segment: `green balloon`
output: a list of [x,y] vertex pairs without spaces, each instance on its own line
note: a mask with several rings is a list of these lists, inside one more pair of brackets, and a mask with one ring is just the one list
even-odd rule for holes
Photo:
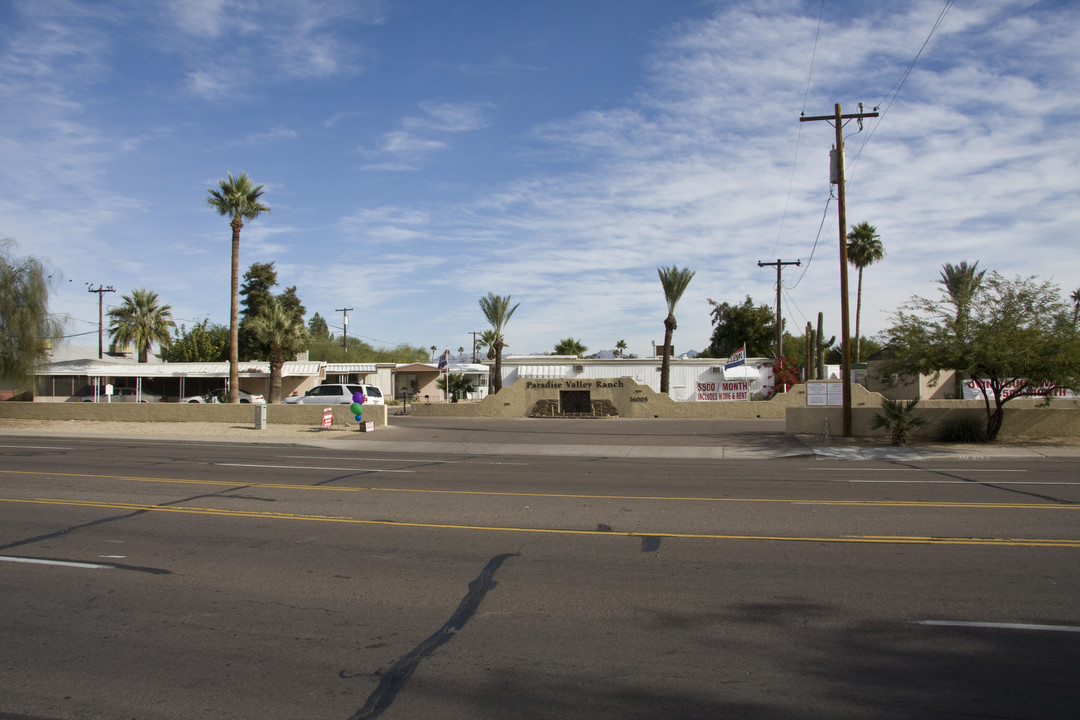
[[362,404],[353,402],[350,406],[350,411],[355,415],[360,415],[362,412]]

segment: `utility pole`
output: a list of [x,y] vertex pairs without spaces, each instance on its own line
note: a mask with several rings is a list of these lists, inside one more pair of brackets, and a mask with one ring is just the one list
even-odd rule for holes
[[472,363],[475,364],[477,363],[477,336],[482,333],[479,331],[472,331],[468,334],[472,334]]
[[103,359],[103,294],[107,292],[111,293],[117,291],[111,286],[103,286],[99,284],[99,288],[88,287],[89,292],[98,294],[99,298],[99,359]]
[[348,318],[348,312],[354,309],[352,308],[343,308],[339,309],[335,309],[335,312],[343,312],[343,347],[346,354],[347,354],[347,340]]
[[843,120],[852,119],[858,120],[861,128],[862,118],[879,117],[876,108],[870,113],[861,112],[847,115],[842,114],[840,103],[835,103],[833,116],[800,116],[800,122],[813,121],[833,121],[835,129],[835,182],[838,186],[839,246],[840,266],[842,345],[842,362],[841,366],[843,401],[842,426],[842,435],[849,438],[852,434],[851,359],[849,321],[848,270],[846,224],[845,179],[843,131]]
[[777,279],[776,282],[776,352],[777,361],[780,362],[782,357],[782,337],[783,331],[781,309],[781,275],[783,267],[789,265],[801,266],[801,260],[791,261],[783,261],[779,259],[774,262],[766,262],[758,261],[758,267],[771,266],[776,266]]

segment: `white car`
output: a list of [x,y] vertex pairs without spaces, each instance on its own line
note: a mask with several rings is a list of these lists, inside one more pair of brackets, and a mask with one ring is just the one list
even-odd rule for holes
[[[190,403],[199,403],[216,404],[228,402],[228,394],[226,389],[221,388],[205,394],[187,397],[182,399],[181,402]],[[243,404],[265,404],[265,399],[263,395],[257,394],[253,394],[240,390],[239,393],[239,402]]]
[[313,388],[303,395],[289,397],[282,401],[286,404],[319,404],[328,405],[353,403],[353,393],[362,392],[365,398],[365,404],[384,405],[385,401],[380,389],[375,385],[351,384],[322,384]]

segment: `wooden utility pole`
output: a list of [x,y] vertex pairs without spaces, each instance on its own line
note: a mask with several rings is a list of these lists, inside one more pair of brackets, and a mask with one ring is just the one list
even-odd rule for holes
[[472,363],[477,363],[477,336],[482,333],[479,331],[469,331],[472,336]]
[[842,432],[843,437],[852,437],[851,359],[849,323],[848,272],[847,246],[843,130],[843,120],[854,119],[860,120],[870,117],[879,117],[876,109],[869,113],[860,112],[846,115],[842,114],[840,103],[835,103],[834,114],[830,116],[800,117],[800,122],[813,121],[833,121],[835,129],[835,182],[838,186],[839,245],[840,265],[842,344],[842,362],[841,366],[843,401]]
[[758,261],[757,265],[760,267],[769,266],[776,266],[777,277],[776,286],[776,357],[778,362],[782,362],[782,336],[783,332],[781,308],[781,275],[783,267],[789,265],[801,266],[801,260],[791,261],[783,261],[779,259],[774,262],[766,262]]
[[103,293],[110,292],[108,293],[116,292],[112,286],[101,286],[100,283],[98,288],[88,287],[89,292],[98,294],[99,298],[99,359],[103,359]]
[[354,308],[348,308],[335,309],[335,312],[343,312],[343,346],[345,354],[347,354],[347,341],[348,319],[348,314],[346,314]]

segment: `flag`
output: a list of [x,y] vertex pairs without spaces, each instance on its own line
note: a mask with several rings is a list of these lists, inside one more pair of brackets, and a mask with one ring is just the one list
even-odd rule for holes
[[725,370],[733,368],[738,366],[745,365],[746,357],[746,346],[744,342],[742,347],[734,353],[727,360],[724,365]]
[[439,359],[438,368],[440,372],[447,370],[448,366],[449,356],[449,351],[450,350],[446,349]]

